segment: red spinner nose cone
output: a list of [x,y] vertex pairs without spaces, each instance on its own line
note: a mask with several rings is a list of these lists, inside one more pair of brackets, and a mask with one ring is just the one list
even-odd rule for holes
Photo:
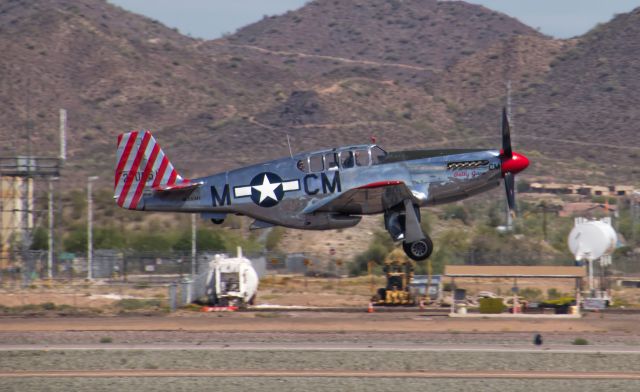
[[511,158],[503,157],[501,166],[503,175],[509,173],[516,174],[524,170],[528,167],[530,162],[527,157],[519,153],[513,152]]

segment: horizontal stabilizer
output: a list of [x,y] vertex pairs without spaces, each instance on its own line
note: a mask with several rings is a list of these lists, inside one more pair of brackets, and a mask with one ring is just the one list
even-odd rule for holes
[[267,228],[275,226],[274,225],[274,224],[267,222],[259,220],[255,220],[252,224],[251,223],[250,230],[254,230]]
[[161,185],[151,188],[156,192],[182,192],[191,191],[199,187],[205,183],[201,181],[197,182],[192,182],[188,180],[186,182],[180,183]]

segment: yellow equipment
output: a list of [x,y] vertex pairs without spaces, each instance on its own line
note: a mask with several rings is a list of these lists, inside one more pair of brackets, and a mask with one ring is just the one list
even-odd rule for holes
[[416,300],[409,290],[409,284],[413,278],[414,270],[414,262],[408,258],[402,250],[398,248],[391,252],[385,260],[384,271],[387,281],[386,287],[377,290],[377,294],[372,297],[372,302],[377,305],[416,305]]

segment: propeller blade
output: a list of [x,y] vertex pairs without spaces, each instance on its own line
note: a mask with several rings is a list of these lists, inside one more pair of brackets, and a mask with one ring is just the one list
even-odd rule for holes
[[508,158],[512,158],[512,151],[510,133],[510,129],[509,120],[507,115],[507,111],[505,107],[503,107],[502,116],[502,156]]
[[504,175],[504,181],[506,193],[508,207],[512,215],[515,215],[516,208],[515,195],[515,176],[509,172]]

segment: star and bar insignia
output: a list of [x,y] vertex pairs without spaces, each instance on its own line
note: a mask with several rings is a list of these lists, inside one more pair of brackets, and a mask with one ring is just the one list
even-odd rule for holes
[[283,199],[285,192],[301,190],[299,180],[294,180],[284,181],[277,174],[269,172],[264,172],[254,176],[249,185],[234,187],[234,198],[250,197],[255,204],[262,207],[272,207],[276,205]]

